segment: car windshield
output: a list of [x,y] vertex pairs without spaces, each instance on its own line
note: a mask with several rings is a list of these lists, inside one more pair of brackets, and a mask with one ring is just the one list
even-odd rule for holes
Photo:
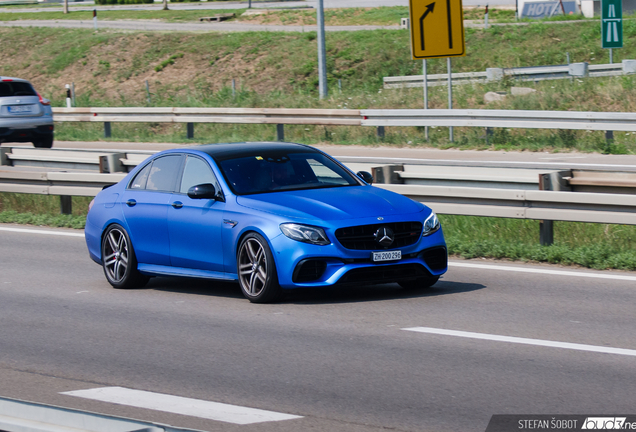
[[8,81],[6,82],[0,82],[0,97],[25,96],[36,96],[36,93],[32,86],[29,83],[16,81]]
[[265,151],[260,154],[256,154],[249,156],[223,160],[219,162],[221,170],[233,192],[239,195],[262,193],[276,191],[308,189],[360,185],[356,178],[332,160],[320,153],[313,152],[299,153],[269,153]]

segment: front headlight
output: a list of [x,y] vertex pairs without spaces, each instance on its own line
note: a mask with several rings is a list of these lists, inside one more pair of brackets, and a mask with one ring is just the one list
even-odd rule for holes
[[322,228],[306,225],[291,223],[280,224],[280,228],[283,234],[289,238],[301,242],[319,245],[327,245],[331,243]]
[[428,236],[439,230],[441,226],[439,221],[435,213],[431,211],[431,213],[427,219],[425,220],[423,230],[423,236]]

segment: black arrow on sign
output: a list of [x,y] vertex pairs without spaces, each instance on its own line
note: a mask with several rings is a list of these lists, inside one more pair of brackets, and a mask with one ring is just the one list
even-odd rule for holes
[[423,51],[425,50],[424,35],[424,29],[423,22],[425,18],[428,14],[434,10],[435,2],[432,3],[426,6],[426,10],[419,20],[420,26],[420,34],[421,50]]

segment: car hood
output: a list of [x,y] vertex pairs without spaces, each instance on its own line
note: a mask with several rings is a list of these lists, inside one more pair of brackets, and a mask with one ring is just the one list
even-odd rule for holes
[[242,206],[286,217],[308,219],[338,220],[360,218],[375,216],[385,216],[407,214],[420,212],[425,206],[399,194],[371,186],[350,186],[330,188],[279,192],[237,197],[237,203]]

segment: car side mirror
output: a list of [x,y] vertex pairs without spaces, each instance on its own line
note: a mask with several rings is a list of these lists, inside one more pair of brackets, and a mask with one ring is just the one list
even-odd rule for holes
[[373,184],[373,178],[372,174],[366,171],[358,171],[356,175],[364,181],[369,184]]
[[212,199],[217,200],[218,198],[217,191],[214,185],[209,183],[204,183],[206,184],[201,184],[193,186],[188,190],[187,195],[192,199]]

